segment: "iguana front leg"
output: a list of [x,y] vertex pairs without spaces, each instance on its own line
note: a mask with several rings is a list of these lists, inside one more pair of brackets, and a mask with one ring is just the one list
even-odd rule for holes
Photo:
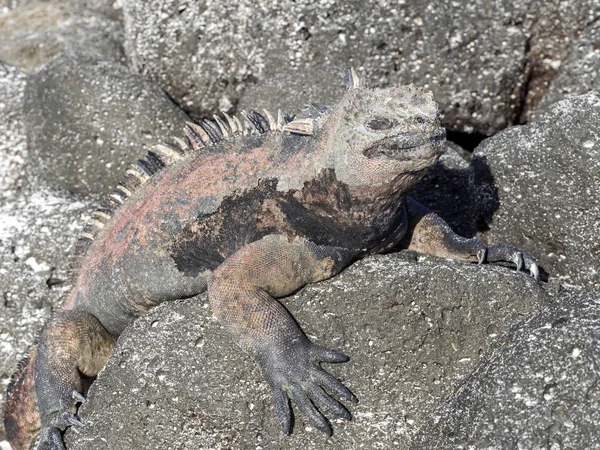
[[340,382],[317,365],[321,362],[335,363],[348,361],[348,357],[342,353],[316,345],[307,338],[291,315],[274,297],[282,297],[290,294],[308,283],[323,280],[339,272],[349,261],[350,255],[341,248],[318,246],[311,242],[297,238],[292,241],[281,235],[269,235],[240,249],[215,270],[209,282],[208,292],[213,312],[242,349],[252,355],[258,363],[273,393],[276,413],[285,434],[290,434],[292,425],[292,416],[289,399],[304,413],[315,427],[330,435],[332,430],[322,413],[348,419],[351,414],[329,394],[356,402],[354,395]]
[[70,425],[83,425],[76,413],[76,404],[85,401],[82,392],[81,374],[94,377],[106,363],[115,346],[116,339],[108,333],[94,316],[83,311],[69,310],[55,314],[42,330],[36,354],[34,370],[35,388],[41,423],[41,435],[38,449],[64,450],[61,433]]
[[487,262],[509,261],[515,263],[518,271],[523,267],[527,270],[537,279],[539,275],[539,269],[537,264],[531,256],[515,247],[505,245],[488,247],[480,240],[476,238],[465,238],[456,234],[443,219],[412,198],[407,197],[406,204],[408,223],[407,233],[401,243],[403,247],[426,254],[452,259],[482,263]]

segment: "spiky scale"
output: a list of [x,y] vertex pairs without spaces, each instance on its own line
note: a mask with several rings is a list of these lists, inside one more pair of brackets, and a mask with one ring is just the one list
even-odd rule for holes
[[233,116],[233,120],[235,123],[238,133],[244,133],[244,128],[241,123],[237,116]]
[[189,144],[193,150],[197,150],[204,147],[205,146],[204,144],[198,135],[188,126],[186,126],[185,130],[184,128],[184,133],[189,142]]
[[209,120],[202,120],[199,124],[203,129],[206,133],[213,144],[222,141],[223,137],[218,127]]
[[153,164],[147,159],[141,159],[137,161],[137,166],[150,176],[157,172],[160,168]]
[[97,219],[102,220],[105,222],[106,222],[112,218],[112,216],[104,211],[98,210],[93,213],[93,214]]
[[228,126],[223,122],[221,118],[216,115],[214,115],[214,120],[215,122],[218,126],[220,130],[223,137],[226,138],[230,137],[231,134]]
[[277,124],[273,117],[268,110],[264,109],[263,108],[264,117],[265,117],[267,121],[269,126],[269,130],[275,131],[276,129],[277,131]]
[[117,202],[120,206],[121,205],[125,202],[126,198],[123,193],[122,193],[118,191],[114,191],[110,194],[110,198]]
[[89,224],[99,229],[103,229],[105,225],[105,223],[99,220],[95,219],[91,219],[89,222]]
[[168,165],[175,161],[179,160],[181,157],[181,153],[169,146],[162,144],[158,144],[153,147],[152,151],[160,155],[161,159],[165,160],[167,166]]
[[279,131],[283,131],[283,126],[284,126],[286,122],[285,123],[284,115],[281,110],[278,110],[277,117],[277,130]]
[[136,179],[142,184],[144,183],[150,178],[151,174],[148,174],[146,170],[141,167],[137,163],[128,169],[127,168],[126,174],[130,175]]
[[231,134],[236,134],[239,130],[238,126],[235,120],[230,116],[226,113],[224,111],[223,115],[227,121],[228,124],[231,131]]
[[360,84],[360,81],[353,67],[348,70],[347,76],[346,89],[348,91],[353,90],[358,88]]
[[283,126],[283,130],[291,133],[303,135],[312,135],[314,127],[314,121],[310,117],[305,119],[297,119],[290,122]]
[[258,112],[254,110],[247,114],[247,117],[258,131],[261,133],[265,133],[270,130],[269,124],[265,118]]
[[163,160],[159,154],[154,152],[155,151],[151,150],[149,151],[148,151],[146,156],[146,160],[152,167],[153,173],[155,173],[159,171],[168,164],[167,163],[167,162]]
[[130,197],[132,194],[132,192],[124,186],[122,184],[118,184],[120,185],[117,185],[116,190],[117,190],[121,193],[127,197]]
[[240,113],[243,118],[243,124],[244,122],[243,130],[243,134],[246,135],[251,134],[255,134],[257,130],[257,129],[250,119],[249,120],[248,113],[244,110]]
[[210,144],[211,140],[204,128],[202,127],[198,124],[191,122],[186,122],[187,128],[191,130],[193,134],[194,134],[199,138],[204,147]]
[[191,150],[190,146],[183,140],[182,139],[178,137],[174,137],[173,139],[175,143],[182,152],[185,153]]

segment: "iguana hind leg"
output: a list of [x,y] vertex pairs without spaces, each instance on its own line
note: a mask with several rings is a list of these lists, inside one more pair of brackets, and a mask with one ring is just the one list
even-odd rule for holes
[[346,355],[312,343],[304,334],[289,312],[274,298],[289,295],[306,284],[328,278],[341,270],[349,261],[349,254],[342,249],[317,245],[311,242],[297,238],[290,242],[286,236],[269,235],[240,249],[215,270],[209,282],[209,296],[214,313],[240,346],[256,359],[273,393],[276,412],[284,433],[290,434],[292,425],[291,409],[289,403],[290,398],[315,427],[330,435],[331,429],[323,414],[349,419],[351,414],[331,395],[355,401],[354,395],[339,381],[318,366],[320,362],[344,362],[348,359]]
[[82,382],[81,375],[95,376],[106,363],[115,346],[116,339],[108,333],[95,317],[83,311],[69,310],[56,313],[42,330],[37,350],[34,369],[35,389],[42,428],[39,449],[64,450],[61,434],[69,425],[80,425],[83,423],[76,414],[77,404],[85,400],[82,394]]
[[539,269],[533,257],[515,247],[505,245],[488,247],[480,240],[476,238],[467,238],[457,235],[444,220],[414,199],[407,197],[406,204],[408,220],[408,230],[401,244],[406,248],[426,254],[447,258],[481,263],[488,262],[508,261],[515,263],[518,271],[523,267],[530,272],[537,279],[539,275]]

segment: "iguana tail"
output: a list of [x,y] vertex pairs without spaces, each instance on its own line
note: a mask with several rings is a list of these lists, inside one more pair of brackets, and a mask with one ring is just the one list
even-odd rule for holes
[[35,439],[40,432],[40,418],[37,406],[37,400],[35,392],[33,370],[37,346],[34,346],[27,356],[21,360],[16,371],[11,378],[7,391],[7,402],[4,417],[4,425],[7,438],[14,450],[28,450]]

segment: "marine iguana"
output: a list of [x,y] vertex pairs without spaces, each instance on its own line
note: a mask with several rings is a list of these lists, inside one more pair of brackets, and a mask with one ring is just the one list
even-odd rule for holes
[[346,94],[334,108],[315,105],[298,118],[259,112],[242,113],[244,121],[228,116],[187,124],[186,141],[176,138],[177,146],[159,145],[129,169],[125,181],[116,188],[106,205],[97,212],[79,240],[81,257],[66,301],[43,328],[38,343],[20,365],[9,386],[4,421],[7,435],[15,450],[27,449],[41,432],[39,448],[64,449],[62,433],[68,426],[84,424],[77,414],[77,405],[83,401],[82,376],[94,377],[104,366],[124,329],[150,308],[164,301],[192,297],[207,289],[213,313],[242,349],[251,355],[259,365],[273,395],[275,412],[285,434],[292,432],[291,400],[316,428],[330,435],[332,430],[325,416],[350,419],[350,413],[337,398],[356,402],[355,396],[338,380],[319,366],[320,362],[339,363],[349,360],[345,354],[312,343],[277,299],[287,296],[305,285],[334,276],[354,260],[400,246],[428,254],[474,262],[511,261],[529,270],[537,278],[539,268],[531,256],[511,246],[486,247],[479,239],[458,237],[442,219],[406,195],[410,189],[438,159],[445,149],[445,134],[433,97],[410,85],[379,90],[360,87],[356,74],[350,70]]

